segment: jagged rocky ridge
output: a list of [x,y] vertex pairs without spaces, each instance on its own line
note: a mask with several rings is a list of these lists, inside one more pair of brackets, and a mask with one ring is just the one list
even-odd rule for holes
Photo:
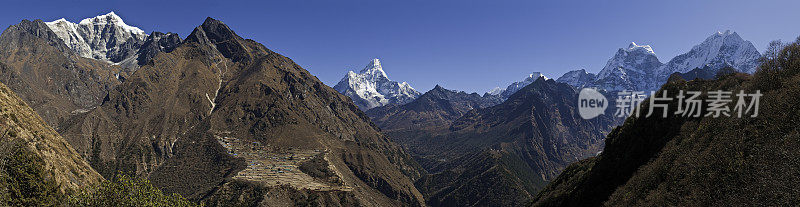
[[334,86],[334,89],[351,98],[356,105],[363,110],[367,110],[373,108],[390,104],[405,104],[419,97],[420,93],[415,90],[407,82],[401,82],[391,81],[383,70],[379,59],[373,59],[367,66],[358,73],[349,71],[341,81]]

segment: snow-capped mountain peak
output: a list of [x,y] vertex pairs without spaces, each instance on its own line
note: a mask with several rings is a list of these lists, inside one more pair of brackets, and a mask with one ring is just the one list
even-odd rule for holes
[[65,19],[65,18],[61,18],[52,22],[47,22],[50,23],[54,24],[63,23],[61,24],[65,23],[69,23],[70,22]]
[[658,69],[658,74],[662,79],[676,72],[685,73],[696,68],[707,68],[713,70],[717,70],[723,67],[730,66],[742,72],[750,73],[754,73],[761,55],[752,43],[741,38],[738,33],[727,30],[724,32],[718,31],[707,38],[701,43],[693,47],[689,52],[675,57],[662,67]]
[[638,45],[634,42],[631,42],[627,49],[625,50],[628,52],[639,52],[639,51],[652,54],[655,55],[655,53],[651,47],[652,46],[646,45]]
[[579,70],[575,70],[567,72],[556,80],[558,82],[566,83],[573,86],[580,88],[590,84],[595,80],[596,76],[596,74],[591,73],[587,72],[584,68]]
[[496,87],[487,92],[487,94],[492,95],[499,95],[505,90],[499,87]]
[[738,33],[728,30],[723,32],[718,31],[709,36],[701,43],[695,46],[688,52],[675,57],[665,64],[660,63],[652,48],[647,45],[639,45],[633,42],[626,48],[620,48],[593,80],[589,74],[584,71],[571,71],[565,74],[557,80],[578,87],[596,87],[612,91],[629,90],[640,90],[644,91],[657,90],[667,79],[673,73],[686,73],[695,69],[704,70],[704,74],[714,74],[721,68],[730,66],[742,72],[753,73],[758,65],[758,60],[761,56],[752,43],[741,38]]
[[385,72],[383,70],[379,59],[375,58],[377,59],[372,59],[368,65],[358,73],[363,74],[364,74],[372,80],[375,80],[383,78],[389,79]]
[[345,95],[350,97],[358,107],[364,110],[389,104],[404,104],[414,100],[421,95],[420,93],[413,88],[406,82],[401,82],[391,81],[383,70],[379,59],[372,59],[368,65],[358,73],[350,71],[345,76],[338,84],[334,86],[334,89]]
[[654,81],[654,71],[662,65],[653,50],[649,45],[638,45],[632,42],[627,48],[620,48],[616,54],[609,60],[604,68],[598,73],[594,84],[598,87],[613,90],[648,90],[657,87]]
[[90,18],[87,18],[80,21],[79,24],[84,25],[102,25],[111,24],[117,26],[121,28],[126,32],[142,35],[146,37],[146,33],[142,30],[136,27],[130,26],[125,23],[122,18],[115,14],[116,13],[112,11],[106,14]]
[[131,63],[136,61],[136,53],[148,36],[143,30],[126,24],[121,18],[112,11],[106,14],[84,19],[77,23],[70,22],[63,18],[50,22],[45,23],[57,36],[63,40],[65,44],[79,56],[89,58],[106,61],[110,63],[130,65],[136,65]]
[[[494,93],[498,93],[502,99],[504,100],[506,99],[521,89],[537,80],[537,79],[542,78],[545,80],[551,79],[545,76],[540,72],[534,72],[530,74],[523,81],[515,82],[511,84],[505,89],[500,91],[500,92],[493,90]],[[489,93],[493,96],[495,94]]]
[[532,82],[534,81],[540,77],[542,77],[546,80],[547,80],[551,79],[545,76],[540,72],[534,72],[528,75],[530,76],[524,80],[527,81]]

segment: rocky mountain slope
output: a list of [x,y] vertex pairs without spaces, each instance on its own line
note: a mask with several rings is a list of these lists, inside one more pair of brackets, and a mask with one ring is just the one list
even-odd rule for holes
[[481,96],[476,93],[467,94],[466,92],[460,91],[449,90],[437,85],[433,89],[427,92],[412,102],[402,105],[388,105],[371,109],[365,112],[379,128],[380,127],[384,133],[391,133],[396,130],[410,131],[421,130],[440,127],[448,127],[454,121],[471,110],[493,106],[502,102],[494,96]]
[[24,20],[18,24],[8,27],[0,36],[0,60],[5,66],[0,69],[0,82],[5,83],[26,102],[51,126],[56,128],[71,115],[87,111],[99,105],[109,90],[122,82],[116,77],[128,75],[122,68],[99,61],[80,57],[70,49],[66,45],[45,23],[40,20],[32,21]]
[[428,92],[413,102],[399,106],[386,106],[370,110],[366,113],[394,140],[405,147],[428,172],[416,184],[426,197],[430,206],[508,206],[521,205],[530,200],[537,191],[553,178],[568,164],[582,158],[595,155],[603,144],[603,136],[619,121],[608,115],[586,121],[577,114],[577,90],[571,86],[541,77],[520,90],[503,103],[492,106],[495,102],[478,102],[482,97],[475,94],[457,93],[438,87]]
[[[655,117],[632,117],[608,136],[602,155],[572,165],[540,194],[534,206],[674,206],[745,205],[750,206],[773,205],[792,205],[796,200],[796,193],[792,190],[800,183],[794,173],[800,166],[797,134],[798,112],[796,105],[798,98],[795,94],[799,91],[800,67],[797,63],[800,59],[800,44],[792,43],[781,51],[766,57],[754,75],[740,74],[725,75],[714,81],[698,80],[686,81],[675,75],[660,89],[674,97],[678,90],[721,91],[744,91],[749,94],[758,91],[762,94],[757,116],[753,117],[754,112],[744,113],[740,119],[735,111],[731,111],[732,116],[688,118],[678,115],[671,115],[667,118]],[[677,99],[669,104],[668,112],[677,111]],[[707,98],[708,94],[704,93],[702,99]]]
[[580,159],[595,155],[603,145],[603,138],[617,122],[610,114],[589,120],[581,119],[577,112],[577,90],[569,85],[539,78],[510,97],[502,104],[484,109],[471,111],[454,122],[450,127],[450,133],[425,140],[417,140],[421,144],[410,147],[411,151],[432,174],[417,182],[418,186],[429,198],[429,203],[435,205],[452,206],[476,204],[481,205],[520,205],[528,201],[550,180],[556,177],[568,164]]
[[420,93],[415,90],[406,82],[401,82],[391,81],[383,70],[379,59],[373,59],[367,66],[358,73],[350,71],[345,76],[338,84],[334,86],[334,89],[351,98],[355,104],[365,111],[372,108],[392,104],[405,104],[419,97]]
[[79,152],[85,154],[100,174],[108,175],[118,171],[147,177],[158,187],[167,192],[175,192],[210,205],[268,205],[282,203],[308,203],[314,205],[417,206],[423,204],[423,198],[412,182],[420,173],[409,156],[380,133],[364,114],[347,98],[323,83],[289,59],[253,41],[242,38],[220,21],[209,18],[169,53],[159,53],[112,91],[99,107],[70,119],[62,132]]
[[[35,195],[56,194],[47,185],[52,181],[56,191],[63,193],[80,191],[82,188],[96,184],[104,179],[88,165],[63,138],[50,127],[21,99],[14,94],[11,89],[0,83],[0,204],[11,205],[16,201],[28,199],[36,199]],[[9,202],[8,198],[13,203],[2,203]],[[0,68],[6,67],[0,64]]]

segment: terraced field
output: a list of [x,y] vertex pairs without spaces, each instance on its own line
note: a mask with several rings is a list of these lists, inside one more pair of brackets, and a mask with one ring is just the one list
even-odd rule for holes
[[255,141],[245,141],[234,137],[224,136],[215,136],[221,145],[228,149],[228,153],[236,157],[240,157],[245,159],[247,163],[247,167],[232,178],[237,179],[260,182],[269,186],[289,185],[299,189],[306,189],[318,191],[350,191],[353,187],[326,182],[302,172],[298,167],[303,163],[309,161],[316,156],[325,156],[326,150],[320,150],[294,149],[293,148],[283,149],[268,145],[263,145],[259,142]]

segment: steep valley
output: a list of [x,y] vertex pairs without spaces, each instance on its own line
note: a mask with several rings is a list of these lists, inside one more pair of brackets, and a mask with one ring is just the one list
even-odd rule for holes
[[[446,90],[437,87],[411,103],[397,107],[380,107],[367,112],[392,139],[405,147],[429,173],[415,183],[426,197],[430,206],[510,206],[523,205],[570,163],[594,155],[602,148],[605,135],[621,120],[613,117],[611,111],[596,119],[585,120],[577,115],[577,90],[569,85],[539,78],[512,95],[504,102],[497,105],[471,101],[482,98],[475,93],[471,100],[466,93],[445,95]],[[394,115],[383,115],[388,112]]]

